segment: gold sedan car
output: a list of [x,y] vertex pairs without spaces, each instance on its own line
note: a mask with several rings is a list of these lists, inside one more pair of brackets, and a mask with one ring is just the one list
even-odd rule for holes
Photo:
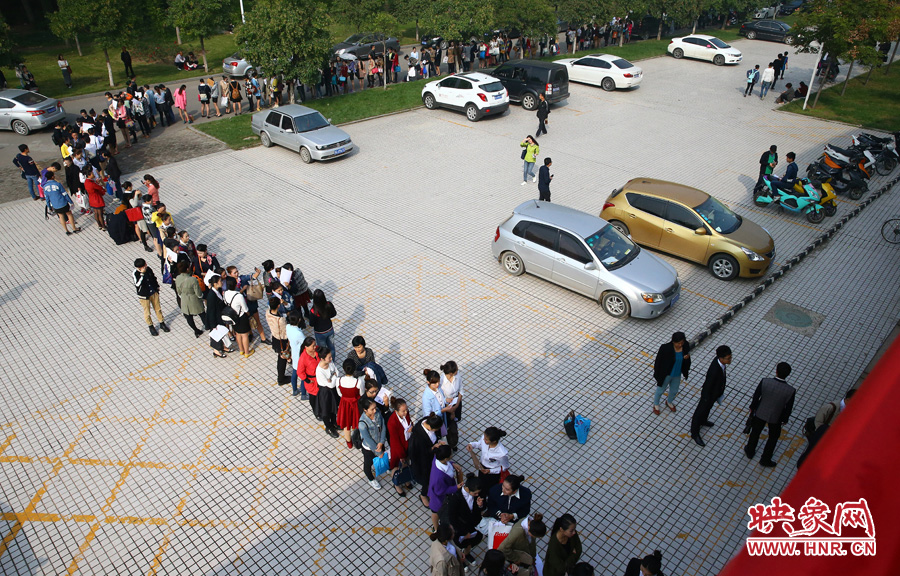
[[715,198],[698,189],[670,182],[647,178],[635,178],[613,192],[605,203],[600,216],[641,245],[708,266],[711,273],[718,279],[731,280],[738,276],[748,278],[758,277],[765,274],[775,256],[774,241],[764,228],[736,214]]

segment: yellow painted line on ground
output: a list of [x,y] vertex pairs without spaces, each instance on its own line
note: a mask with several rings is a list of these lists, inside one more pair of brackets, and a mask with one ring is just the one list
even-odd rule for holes
[[728,307],[728,305],[722,302],[707,296],[698,292],[692,291],[682,287],[682,291],[687,292],[693,295],[695,295],[708,300],[712,302],[720,305],[724,307]]

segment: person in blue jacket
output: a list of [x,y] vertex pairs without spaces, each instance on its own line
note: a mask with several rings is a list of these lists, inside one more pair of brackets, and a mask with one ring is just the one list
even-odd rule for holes
[[[65,189],[60,183],[56,181],[55,171],[49,170],[45,173],[46,181],[43,187],[46,203],[48,210],[52,209],[58,216],[61,223],[67,235],[74,233],[80,232],[82,229],[76,226],[71,208],[75,204]],[[71,224],[72,231],[69,231],[68,224]]]

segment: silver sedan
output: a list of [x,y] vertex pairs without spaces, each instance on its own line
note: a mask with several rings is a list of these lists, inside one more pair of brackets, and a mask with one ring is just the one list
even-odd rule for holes
[[656,318],[670,309],[680,297],[680,285],[676,270],[658,257],[644,250],[604,220],[589,214],[547,202],[532,200],[517,206],[510,217],[497,228],[492,246],[492,254],[509,274],[517,276],[527,272],[596,300],[609,315],[616,317]]
[[256,68],[248,61],[242,57],[239,53],[236,53],[231,56],[224,59],[222,64],[224,73],[229,76],[234,77],[250,77]]
[[54,125],[58,121],[65,118],[65,112],[59,100],[47,97],[35,92],[17,89],[0,90],[0,129],[14,131],[18,134],[24,136],[35,130]]
[[259,112],[252,116],[251,127],[253,133],[259,135],[262,146],[267,147],[277,144],[298,152],[304,163],[333,159],[349,154],[353,149],[353,144],[349,135],[341,129],[334,126],[317,111],[300,105],[290,104],[271,110]]

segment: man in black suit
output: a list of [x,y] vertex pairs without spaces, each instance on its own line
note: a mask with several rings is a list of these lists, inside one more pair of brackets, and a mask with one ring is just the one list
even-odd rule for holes
[[544,165],[540,167],[538,177],[538,182],[539,200],[550,202],[550,191],[549,187],[553,176],[550,172],[550,168],[552,165],[552,160],[549,156],[544,159]]
[[753,396],[750,407],[752,416],[751,423],[751,429],[747,445],[744,449],[745,454],[751,459],[755,456],[756,447],[763,427],[767,425],[769,436],[764,448],[760,463],[763,467],[773,467],[777,465],[772,459],[773,453],[779,439],[782,425],[787,423],[792,412],[796,390],[784,380],[791,374],[791,367],[788,363],[780,362],[776,367],[776,378],[762,378]]
[[690,431],[692,439],[700,446],[706,446],[700,434],[700,426],[712,427],[714,423],[708,420],[709,413],[715,401],[724,394],[726,383],[726,366],[731,363],[732,357],[731,349],[724,345],[716,348],[716,357],[708,368],[698,404],[692,418]]

